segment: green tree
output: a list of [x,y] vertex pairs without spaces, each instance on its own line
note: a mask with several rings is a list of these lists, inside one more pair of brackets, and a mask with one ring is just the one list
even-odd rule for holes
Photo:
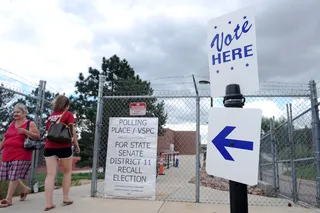
[[[18,103],[22,103],[26,105],[28,109],[29,112],[27,116],[27,119],[35,120],[37,103],[39,101],[37,100],[38,94],[38,88],[37,88],[31,92],[29,96],[23,96],[2,88],[0,88],[0,98],[1,96],[0,103],[0,134],[3,135],[3,133],[7,130],[8,126],[13,120],[12,113],[14,106]],[[44,108],[42,116],[42,127],[44,127],[45,126],[45,122],[47,118],[51,111],[50,107],[48,102],[49,102],[53,99],[55,95],[47,91],[46,93],[45,91],[45,97],[46,101],[44,105]],[[42,131],[43,135],[44,131]]]
[[[77,96],[70,97],[72,104],[72,108],[76,111],[76,115],[81,133],[79,142],[81,150],[81,159],[80,166],[91,166],[93,149],[95,124],[97,107],[97,102],[99,79],[99,75],[102,74],[106,76],[106,83],[104,86],[104,95],[109,96],[121,96],[140,95],[149,96],[153,94],[153,90],[150,86],[150,82],[142,80],[135,72],[126,59],[121,59],[116,55],[114,55],[108,59],[103,56],[102,61],[101,72],[100,70],[89,67],[89,74],[86,78],[81,72],[79,75],[78,80],[75,85],[77,89],[76,92]],[[100,155],[99,159],[100,165],[104,167],[107,147],[108,135],[108,125],[110,117],[129,117],[129,106],[130,102],[142,101],[146,103],[147,107],[147,112],[145,117],[158,117],[159,121],[159,135],[163,134],[163,130],[162,126],[166,123],[167,117],[164,108],[164,101],[159,102],[156,98],[135,99],[127,97],[128,98],[112,98],[108,97],[103,103],[100,145]]]
[[5,86],[2,84],[0,85],[2,86],[0,89],[0,131],[1,141],[3,135],[7,130],[8,127],[12,120],[12,101],[13,101],[15,97],[14,93],[8,90],[2,88]]
[[306,126],[303,128],[295,129],[293,133],[293,138],[295,143],[296,155],[297,158],[302,158],[311,157],[314,155],[314,151],[313,144],[314,146],[313,140],[312,129]]
[[34,89],[36,90],[32,90],[30,96],[26,96],[17,100],[16,103],[22,103],[26,105],[28,109],[29,113],[27,117],[27,118],[35,121],[35,116],[39,113],[41,121],[42,127],[41,125],[42,129],[41,134],[44,134],[44,128],[46,124],[46,121],[51,112],[51,109],[50,104],[54,97],[59,94],[54,94],[48,91],[45,91],[43,109],[42,113],[40,116],[40,111],[37,111],[38,97],[39,88]]
[[[287,160],[291,158],[291,147],[292,145],[289,139],[289,133],[287,120],[285,118],[281,118],[274,121],[274,134],[276,142],[277,156],[279,160]],[[304,158],[309,157],[313,155],[313,141],[312,130],[306,126],[303,128],[296,128],[293,124],[292,129],[294,146],[295,158]],[[261,125],[262,131],[261,148],[262,152],[271,154],[272,151],[271,148],[270,125],[270,118],[263,117]]]
[[[261,126],[261,130],[262,134],[267,134],[270,130],[270,118],[264,117],[262,117]],[[282,124],[287,121],[286,120],[286,119],[282,117],[278,119],[274,119],[274,128],[276,129]]]
[[[284,118],[282,117],[278,119],[274,119],[274,135],[276,142],[277,148],[277,152],[280,153],[288,146],[288,139],[289,141],[288,132],[288,128],[287,124],[283,124],[287,122],[288,121]],[[271,143],[272,143],[271,139],[270,130],[270,118],[264,117],[262,117],[261,128],[261,143],[260,147],[262,153],[272,154]]]

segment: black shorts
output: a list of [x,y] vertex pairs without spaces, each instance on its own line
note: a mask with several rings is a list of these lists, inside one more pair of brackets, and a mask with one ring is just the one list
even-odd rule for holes
[[67,158],[68,158],[72,157],[73,153],[72,152],[72,148],[70,147],[68,148],[45,148],[44,151],[44,157],[50,157],[54,156],[60,159]]

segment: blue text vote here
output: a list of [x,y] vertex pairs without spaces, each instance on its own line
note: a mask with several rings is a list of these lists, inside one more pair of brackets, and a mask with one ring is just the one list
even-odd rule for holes
[[212,55],[212,65],[214,65],[229,62],[232,60],[234,61],[235,60],[244,58],[249,57],[253,55],[252,50],[252,44],[245,46],[242,48],[237,48],[230,50],[229,50]]
[[216,48],[217,52],[217,53],[212,55],[212,65],[214,65],[224,63],[248,57],[253,56],[253,44],[249,44],[244,46],[238,47],[231,49],[227,47],[230,46],[234,40],[239,40],[243,34],[245,34],[249,32],[252,26],[252,24],[249,25],[249,21],[247,20],[242,24],[242,28],[238,23],[237,25],[234,29],[232,34],[227,34],[226,36],[224,32],[218,33],[214,36],[210,45],[211,48]]

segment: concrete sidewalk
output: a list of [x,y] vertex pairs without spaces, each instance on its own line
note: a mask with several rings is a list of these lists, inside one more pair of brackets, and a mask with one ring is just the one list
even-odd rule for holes
[[[56,190],[54,197],[56,208],[49,212],[65,213],[69,211],[80,213],[89,213],[87,212],[104,213],[106,212],[111,213],[186,213],[229,213],[229,205],[195,204],[197,203],[181,203],[158,201],[127,200],[113,199],[107,199],[93,198],[89,197],[89,187],[86,185],[71,188],[71,197],[74,201],[73,205],[64,207],[60,205],[62,197],[62,190]],[[45,205],[45,200],[44,193],[35,194],[29,195],[26,201],[20,202],[16,199],[11,207],[0,209],[0,212],[11,213],[21,212],[26,213],[32,213],[43,212]],[[269,207],[249,206],[249,213],[315,213],[319,213],[320,211],[312,209],[308,209],[299,207]]]

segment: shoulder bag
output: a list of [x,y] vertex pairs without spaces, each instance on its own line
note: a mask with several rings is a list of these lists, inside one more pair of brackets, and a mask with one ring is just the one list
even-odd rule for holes
[[[27,136],[24,142],[24,148],[28,150],[33,150],[40,149],[41,145],[42,144],[38,142],[33,140],[28,137]],[[28,120],[27,123],[28,121],[27,125],[26,130],[29,130],[30,122],[32,121]]]
[[66,111],[64,111],[56,122],[50,121],[51,123],[48,130],[47,139],[53,142],[59,143],[61,144],[72,143],[72,135],[71,126],[60,121]]

